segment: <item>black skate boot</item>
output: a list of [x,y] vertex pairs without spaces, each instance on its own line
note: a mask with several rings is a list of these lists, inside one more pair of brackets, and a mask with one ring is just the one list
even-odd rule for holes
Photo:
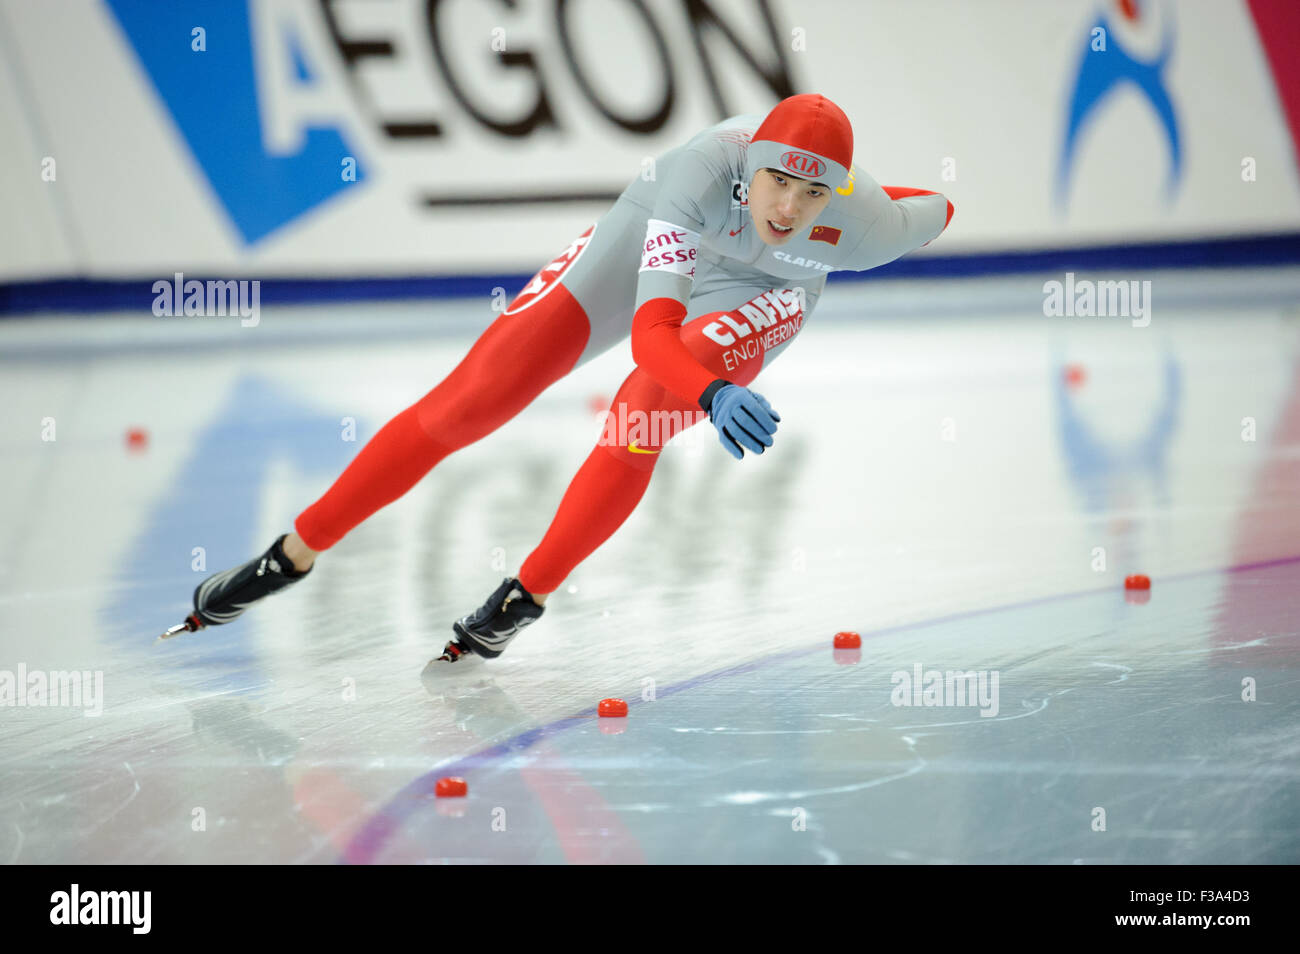
[[519,631],[539,618],[544,610],[516,578],[507,578],[477,611],[453,623],[454,640],[450,641],[437,661],[456,662],[469,653],[488,659],[498,657]]
[[184,622],[168,629],[160,638],[169,638],[183,632],[193,632],[210,625],[221,625],[232,621],[242,614],[244,610],[257,601],[281,590],[308,575],[312,570],[296,571],[282,548],[286,534],[279,537],[264,554],[238,567],[217,573],[200,583],[194,593],[194,610]]

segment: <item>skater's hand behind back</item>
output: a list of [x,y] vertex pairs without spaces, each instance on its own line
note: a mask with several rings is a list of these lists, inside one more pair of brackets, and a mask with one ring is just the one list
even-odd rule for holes
[[771,445],[780,417],[764,397],[744,387],[728,383],[714,395],[710,408],[710,419],[719,433],[720,443],[738,460],[742,459],[744,448],[758,455]]

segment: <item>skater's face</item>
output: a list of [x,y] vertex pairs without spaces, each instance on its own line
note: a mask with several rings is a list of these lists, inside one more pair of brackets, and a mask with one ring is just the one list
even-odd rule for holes
[[830,201],[830,189],[826,184],[793,177],[779,170],[764,168],[756,173],[748,193],[748,206],[758,235],[769,246],[779,246],[787,243],[794,236],[807,230]]

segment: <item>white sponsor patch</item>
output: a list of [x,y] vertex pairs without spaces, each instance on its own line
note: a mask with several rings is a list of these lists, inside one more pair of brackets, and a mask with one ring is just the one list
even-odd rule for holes
[[654,218],[648,220],[640,271],[666,271],[693,277],[695,272],[697,255],[700,238],[700,233]]
[[503,314],[513,316],[546,296],[577,261],[593,237],[596,226],[592,225],[574,241],[567,249],[539,271],[523,288]]
[[747,184],[740,180],[733,180],[731,194],[731,209],[747,208],[748,204]]

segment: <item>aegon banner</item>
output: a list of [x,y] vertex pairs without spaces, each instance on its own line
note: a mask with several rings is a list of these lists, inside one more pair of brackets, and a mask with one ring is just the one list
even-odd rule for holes
[[765,110],[792,92],[821,91],[842,105],[856,125],[855,163],[883,184],[942,190],[957,205],[952,227],[926,254],[1281,233],[1300,223],[1300,186],[1284,98],[1250,4],[1233,0],[1127,0],[843,2],[827,0],[261,0],[197,3],[154,0],[0,0],[0,136],[1,279],[169,276],[176,272],[254,277],[532,272],[580,235],[634,176],[654,177],[655,157],[725,116]]

